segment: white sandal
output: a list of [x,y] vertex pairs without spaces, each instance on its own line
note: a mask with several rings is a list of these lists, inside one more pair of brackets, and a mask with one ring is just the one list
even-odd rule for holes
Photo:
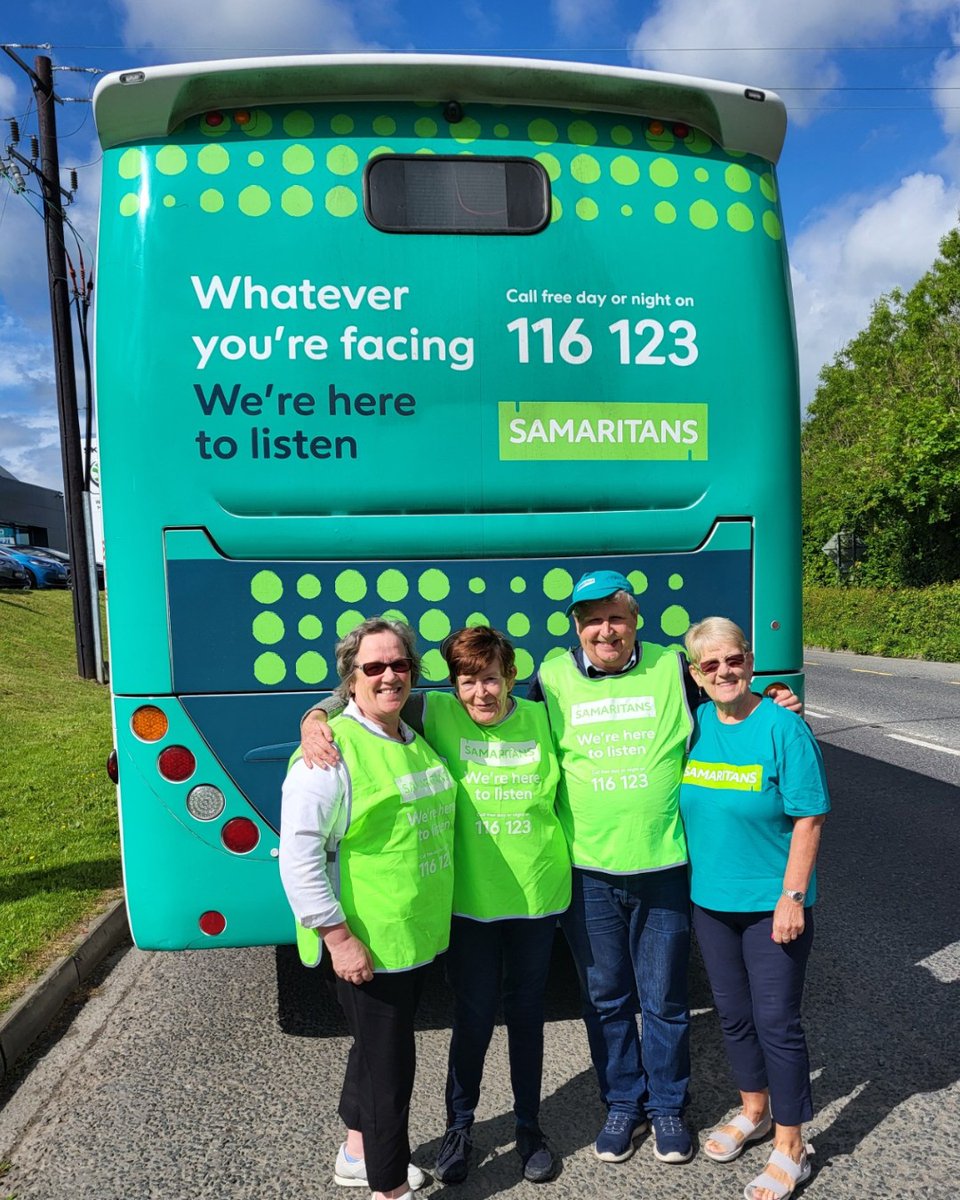
[[800,1161],[796,1162],[789,1156],[774,1148],[767,1163],[777,1167],[790,1179],[790,1183],[786,1184],[765,1171],[745,1186],[743,1194],[745,1200],[756,1200],[756,1189],[762,1188],[770,1190],[778,1200],[784,1200],[793,1195],[796,1189],[808,1181],[812,1173],[809,1156],[813,1154],[813,1147],[807,1144],[804,1148]]
[[[731,1162],[741,1155],[749,1143],[760,1140],[769,1134],[772,1124],[771,1114],[767,1111],[755,1124],[741,1112],[725,1125],[710,1132],[706,1142],[712,1141],[720,1143],[725,1149],[718,1151],[711,1150],[705,1142],[702,1153],[712,1160],[719,1163]],[[725,1131],[731,1126],[744,1136],[739,1139],[734,1135]]]

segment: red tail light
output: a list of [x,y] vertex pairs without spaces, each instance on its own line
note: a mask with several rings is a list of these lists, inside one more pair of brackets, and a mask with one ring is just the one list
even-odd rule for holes
[[190,750],[183,746],[174,745],[165,748],[158,757],[158,768],[161,775],[170,782],[181,782],[187,779],[194,773],[196,766],[196,759]]
[[116,749],[112,749],[106,761],[106,768],[108,776],[114,784],[118,783],[119,777],[118,758]]
[[200,916],[198,923],[202,932],[210,936],[216,936],[223,932],[226,926],[226,919],[220,912],[213,910],[209,910]]
[[256,824],[247,817],[237,817],[228,821],[221,830],[221,838],[225,847],[233,853],[242,854],[247,853],[254,849],[260,840],[260,832]]

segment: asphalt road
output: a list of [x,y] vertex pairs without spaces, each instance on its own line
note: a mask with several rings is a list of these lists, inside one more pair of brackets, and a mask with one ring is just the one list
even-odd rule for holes
[[[960,721],[960,668],[810,653],[807,710],[823,747],[834,800],[821,858],[816,944],[810,968],[805,1011],[818,1112],[808,1131],[815,1145],[817,1172],[804,1195],[839,1200],[953,1196],[960,1171],[960,943],[958,782]],[[348,1039],[322,975],[302,971],[287,948],[171,954],[130,951],[116,955],[85,1002],[76,1007],[0,1091],[0,1157],[12,1165],[0,1182],[0,1200],[192,1200],[332,1197],[332,1164],[341,1131],[335,1108]],[[551,983],[542,1123],[564,1163],[558,1181],[538,1188],[520,1181],[512,1140],[505,1037],[496,1031],[475,1132],[478,1162],[468,1181],[452,1191],[463,1200],[481,1200],[494,1194],[694,1200],[735,1200],[766,1159],[767,1145],[752,1147],[738,1163],[718,1167],[700,1155],[684,1167],[658,1164],[645,1140],[631,1162],[601,1165],[591,1147],[603,1117],[577,1012],[576,991],[565,949],[558,941]],[[418,1036],[420,1063],[412,1120],[415,1160],[429,1170],[443,1125],[442,1093],[450,1013],[449,995],[437,968],[424,1003]],[[694,1080],[689,1120],[698,1131],[712,1127],[732,1108],[734,1097],[701,967],[692,962]]]

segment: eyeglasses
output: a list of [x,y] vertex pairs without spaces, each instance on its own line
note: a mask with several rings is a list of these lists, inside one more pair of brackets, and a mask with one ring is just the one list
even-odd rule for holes
[[722,665],[733,669],[737,669],[744,666],[746,659],[745,655],[741,653],[726,656],[723,660],[713,659],[702,662],[696,668],[700,673],[706,677],[714,676]]
[[377,661],[360,664],[356,664],[356,668],[369,677],[376,677],[385,673],[388,668],[396,674],[408,674],[412,668],[412,659],[404,657],[388,662]]

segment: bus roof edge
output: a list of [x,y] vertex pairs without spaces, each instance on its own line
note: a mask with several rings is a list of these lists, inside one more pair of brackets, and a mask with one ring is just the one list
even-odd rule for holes
[[345,101],[363,99],[460,101],[579,108],[682,121],[701,129],[725,148],[753,153],[775,164],[780,157],[786,130],[786,109],[779,95],[764,88],[637,69],[539,59],[409,54],[348,54],[222,60],[134,68],[104,76],[95,89],[92,108],[103,149],[166,136],[186,119],[212,109],[290,102]]

